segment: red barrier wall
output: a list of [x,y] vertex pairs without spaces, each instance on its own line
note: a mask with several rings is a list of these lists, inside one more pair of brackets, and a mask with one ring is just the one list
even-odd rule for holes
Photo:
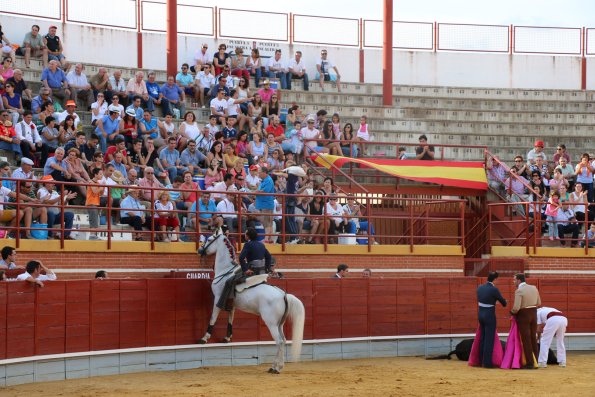
[[[84,280],[47,282],[45,288],[37,288],[25,282],[0,283],[0,359],[70,352],[196,343],[206,329],[212,304],[209,280],[188,279],[127,279],[98,281]],[[274,280],[275,284],[298,297],[306,307],[305,339],[377,336],[473,333],[476,326],[476,310],[475,290],[482,278],[458,278],[342,279],[298,279]],[[547,279],[529,281],[538,286],[544,305],[552,306],[566,313],[569,319],[569,332],[595,332],[595,279],[562,280]],[[234,341],[270,340],[268,328],[255,316],[237,311],[234,326]],[[509,327],[509,309],[497,307],[499,331],[506,332]],[[498,286],[512,306],[514,290],[511,280],[501,279]],[[225,333],[227,314],[222,314],[214,331],[213,340],[220,340]],[[290,326],[286,326],[286,336],[291,339]]]

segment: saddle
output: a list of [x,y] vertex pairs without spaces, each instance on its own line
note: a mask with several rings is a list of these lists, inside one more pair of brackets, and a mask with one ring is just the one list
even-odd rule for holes
[[259,284],[266,283],[269,276],[268,274],[263,274],[259,275],[256,275],[248,277],[244,283],[236,284],[235,289],[236,293],[240,293],[247,289],[254,287]]

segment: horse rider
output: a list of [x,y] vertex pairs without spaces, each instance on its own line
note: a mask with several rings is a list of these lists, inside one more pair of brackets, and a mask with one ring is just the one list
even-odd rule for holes
[[258,241],[258,235],[255,228],[251,227],[246,230],[245,236],[248,241],[244,245],[239,257],[241,268],[241,272],[237,272],[227,280],[217,305],[221,309],[230,310],[233,306],[233,292],[236,285],[245,281],[247,277],[254,275],[262,275],[270,272],[271,262],[271,255],[262,242]]

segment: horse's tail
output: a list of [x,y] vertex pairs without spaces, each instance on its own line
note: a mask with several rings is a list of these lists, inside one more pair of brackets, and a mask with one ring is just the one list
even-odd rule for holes
[[292,322],[292,344],[291,348],[292,360],[297,363],[300,359],[303,338],[303,334],[305,318],[305,309],[303,303],[298,298],[291,294],[287,294],[288,304],[288,315]]

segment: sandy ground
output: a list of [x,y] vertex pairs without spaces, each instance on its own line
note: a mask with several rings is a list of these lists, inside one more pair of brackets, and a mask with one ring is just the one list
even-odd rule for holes
[[535,370],[509,370],[470,368],[466,362],[442,360],[430,361],[417,357],[292,363],[288,364],[281,376],[265,373],[269,366],[226,367],[216,367],[170,372],[145,373],[25,385],[0,389],[1,396],[168,396],[273,396],[277,397],[294,396],[306,397],[313,396],[372,396],[376,397],[401,396],[535,396],[595,396],[595,353],[571,353],[568,358],[568,368],[560,368],[556,366]]

